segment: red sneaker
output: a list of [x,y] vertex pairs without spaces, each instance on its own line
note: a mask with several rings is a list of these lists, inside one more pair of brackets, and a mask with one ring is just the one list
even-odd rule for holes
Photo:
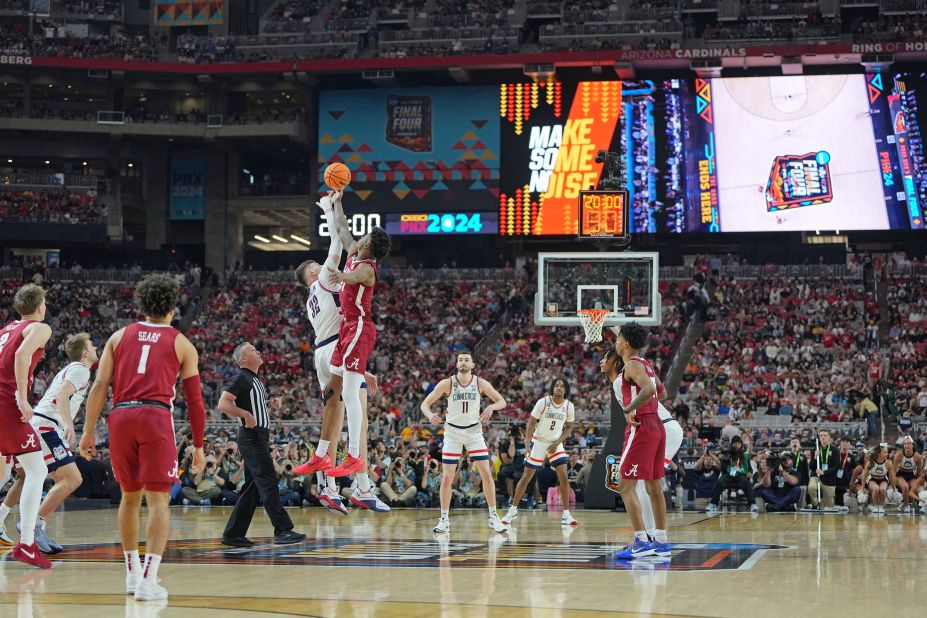
[[320,471],[326,472],[334,466],[334,465],[330,456],[327,454],[323,457],[319,457],[315,455],[307,462],[293,469],[293,473],[296,475],[306,475]]
[[20,543],[14,547],[11,554],[13,558],[19,561],[39,568],[48,569],[52,567],[52,563],[42,555],[39,549],[34,542],[30,547]]
[[327,476],[336,478],[349,475],[353,473],[364,471],[367,467],[365,461],[356,457],[348,456],[347,458],[340,466],[332,468],[326,472]]

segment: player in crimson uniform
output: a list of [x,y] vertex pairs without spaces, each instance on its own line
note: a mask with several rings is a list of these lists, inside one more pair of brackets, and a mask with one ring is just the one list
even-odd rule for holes
[[[180,295],[179,285],[167,275],[150,275],[136,286],[135,298],[147,321],[134,323],[116,332],[106,344],[86,407],[86,421],[80,443],[80,453],[88,460],[95,451],[94,430],[111,382],[113,386],[113,409],[108,418],[111,460],[115,477],[122,490],[118,519],[120,536],[127,566],[126,589],[138,600],[167,599],[167,590],[158,584],[157,573],[170,531],[168,507],[171,487],[178,478],[178,464],[172,413],[177,377],[182,377],[195,449],[192,470],[195,474],[205,466],[204,443],[205,417],[198,366],[198,352],[186,337],[170,326]],[[149,517],[146,533],[146,554],[144,568],[140,563],[138,551],[139,512],[143,493],[148,507]]]
[[41,449],[40,438],[30,423],[34,411],[28,401],[35,367],[44,354],[44,347],[50,338],[52,330],[44,321],[46,312],[45,291],[37,285],[27,283],[15,293],[13,307],[22,318],[9,323],[0,332],[0,453],[16,458],[25,475],[20,503],[21,519],[21,539],[12,552],[12,558],[42,568],[50,568],[52,563],[42,556],[34,538],[35,530],[44,482],[48,474]]
[[[619,402],[624,408],[627,425],[623,452],[620,465],[622,498],[634,529],[634,539],[625,550],[615,555],[619,559],[630,559],[649,555],[670,556],[665,531],[665,503],[662,490],[666,433],[658,414],[657,377],[649,362],[637,354],[645,346],[647,333],[643,327],[635,323],[621,325],[615,349],[625,363],[620,380],[620,392],[616,392]],[[637,494],[637,483],[641,481],[645,482],[653,510],[656,527],[655,540],[651,542],[645,529],[639,500]]]
[[333,285],[341,285],[340,296],[341,312],[344,318],[340,328],[338,343],[331,359],[331,373],[342,377],[342,394],[348,419],[348,457],[341,465],[327,471],[328,476],[337,477],[366,471],[367,462],[360,457],[360,444],[364,412],[361,404],[360,393],[366,369],[366,364],[375,344],[376,330],[372,317],[372,300],[378,274],[378,262],[388,255],[390,247],[390,237],[383,228],[376,227],[356,242],[352,237],[340,201],[335,200],[333,212],[333,225],[344,246],[349,246],[348,257],[343,273],[328,267],[323,275],[328,289],[335,289]]

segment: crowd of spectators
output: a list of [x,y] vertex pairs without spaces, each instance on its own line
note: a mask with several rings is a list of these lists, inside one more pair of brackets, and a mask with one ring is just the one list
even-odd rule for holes
[[108,210],[106,205],[99,201],[93,192],[75,193],[48,191],[34,191],[28,190],[16,191],[0,190],[0,221],[9,222],[79,224],[106,222]]

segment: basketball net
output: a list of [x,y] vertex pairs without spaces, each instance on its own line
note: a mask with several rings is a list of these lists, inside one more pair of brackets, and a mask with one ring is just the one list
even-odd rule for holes
[[602,331],[605,319],[609,315],[610,311],[606,309],[587,309],[578,311],[578,315],[585,332],[585,340],[587,343],[602,342]]

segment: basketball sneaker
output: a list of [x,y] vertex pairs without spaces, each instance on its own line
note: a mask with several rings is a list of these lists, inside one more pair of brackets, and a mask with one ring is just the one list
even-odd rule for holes
[[654,555],[658,557],[671,557],[672,555],[671,546],[667,543],[662,543],[658,541],[653,541],[652,543],[654,550]]
[[441,517],[437,525],[433,529],[433,533],[443,534],[449,532],[450,527],[449,518]]
[[577,526],[579,521],[576,521],[568,511],[565,511],[562,516],[560,522],[561,526]]
[[358,457],[354,457],[349,455],[342,463],[341,465],[330,469],[326,471],[327,476],[336,478],[350,475],[350,474],[364,471],[367,466],[366,462]]
[[[35,543],[43,554],[52,554],[59,553],[63,548],[55,544],[59,549],[57,551],[53,550],[51,542],[40,523],[36,523],[34,531]],[[21,522],[16,524],[17,530],[21,535]]]
[[320,471],[324,472],[332,468],[334,465],[330,455],[326,454],[324,457],[319,457],[314,454],[310,460],[294,468],[292,473],[295,475],[306,475]]
[[650,542],[635,538],[633,542],[620,552],[617,552],[614,556],[616,560],[630,560],[642,557],[651,556],[655,555],[655,551],[654,544]]
[[503,533],[507,532],[507,526],[501,521],[496,513],[492,513],[488,519],[488,526],[498,533]]
[[348,515],[348,510],[343,503],[341,498],[337,493],[337,492],[329,488],[325,488],[319,498],[320,502],[328,511],[338,515],[344,516]]
[[503,524],[508,525],[518,516],[518,510],[517,506],[512,505],[508,510],[505,515],[501,520]]
[[350,502],[358,507],[376,512],[390,512],[390,507],[380,500],[374,493],[372,489],[364,491],[357,487],[350,498]]
[[5,526],[0,525],[0,546],[12,547],[16,544],[13,541],[8,535],[5,530]]
[[36,542],[29,546],[19,543],[12,549],[11,556],[16,560],[40,568],[47,569],[52,567],[52,563],[46,558],[42,554]]
[[146,601],[168,599],[168,591],[157,582],[150,579],[141,578],[135,587],[135,599],[139,601]]

